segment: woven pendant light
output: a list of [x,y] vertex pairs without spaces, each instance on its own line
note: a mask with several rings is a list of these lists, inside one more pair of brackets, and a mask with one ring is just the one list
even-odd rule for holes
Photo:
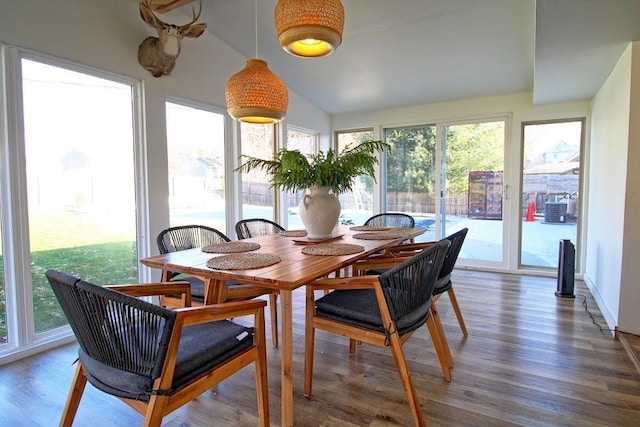
[[302,57],[314,57],[325,56],[331,53],[341,44],[344,24],[344,9],[340,0],[279,0],[275,8],[275,26],[279,42],[286,51],[294,55]]
[[279,122],[285,117],[288,105],[288,90],[282,80],[269,70],[267,62],[258,58],[258,0],[255,0],[255,32],[256,58],[247,60],[245,68],[229,78],[225,88],[225,95],[228,113],[236,120],[249,123],[266,124]]
[[286,114],[288,105],[288,91],[286,85],[274,73],[270,71],[265,61],[258,59],[248,59],[245,68],[230,77],[226,85],[225,93],[228,112],[235,119],[243,122],[268,124],[277,122],[283,119]]

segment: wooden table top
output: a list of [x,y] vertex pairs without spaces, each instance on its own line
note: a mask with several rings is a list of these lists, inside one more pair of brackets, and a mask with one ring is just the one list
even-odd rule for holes
[[344,236],[330,242],[360,245],[365,249],[357,254],[324,256],[303,254],[301,250],[306,246],[293,242],[301,238],[278,235],[263,236],[244,240],[243,241],[260,243],[260,248],[253,253],[266,253],[278,255],[282,261],[270,266],[246,270],[214,270],[206,266],[207,260],[223,254],[206,253],[198,248],[154,256],[139,260],[144,266],[190,274],[198,277],[213,278],[263,286],[268,288],[293,290],[309,282],[341,268],[345,267],[382,249],[393,246],[424,233],[426,228],[399,228],[392,231],[403,233],[399,237],[382,240],[356,239],[353,235],[362,232],[352,230],[346,226],[340,226],[335,234]]

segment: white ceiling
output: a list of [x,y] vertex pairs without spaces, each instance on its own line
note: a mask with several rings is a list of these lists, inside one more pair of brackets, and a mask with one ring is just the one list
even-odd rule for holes
[[[289,55],[278,44],[273,21],[273,11],[277,0],[258,0],[258,57],[267,61],[270,67],[290,88],[330,114],[337,114],[519,92],[533,92],[534,104],[591,99],[609,74],[628,42],[640,38],[640,0],[342,0],[345,10],[345,26],[342,45],[331,55],[321,58],[303,59]],[[256,57],[255,0],[203,0],[201,22],[207,22],[209,31],[249,58]],[[190,6],[183,6],[184,11],[190,14]]]

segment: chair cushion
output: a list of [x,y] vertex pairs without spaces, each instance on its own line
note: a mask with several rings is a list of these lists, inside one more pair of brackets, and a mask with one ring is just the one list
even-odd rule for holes
[[[385,327],[383,326],[375,291],[371,289],[359,289],[355,290],[336,290],[316,300],[316,313],[317,317],[323,317],[381,332],[385,332]],[[396,320],[396,325],[400,334],[414,330],[424,324],[429,315],[430,301]]]
[[[183,329],[179,346],[172,387],[170,394],[200,375],[249,347],[253,344],[254,328],[245,327],[225,320],[221,321],[188,326]],[[84,367],[88,380],[97,388],[112,395],[144,401],[149,401],[154,379],[151,375],[141,375],[113,368],[90,357],[79,349],[79,359]]]
[[443,276],[438,278],[434,287],[433,295],[438,295],[447,291],[451,288],[452,284],[451,279],[451,274],[447,274]]

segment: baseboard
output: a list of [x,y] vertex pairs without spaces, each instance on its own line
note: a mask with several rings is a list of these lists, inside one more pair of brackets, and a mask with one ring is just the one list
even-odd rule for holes
[[637,354],[630,342],[629,342],[625,333],[619,333],[619,340],[626,352],[630,358],[638,373],[640,374],[640,355]]
[[[584,275],[583,280],[586,285],[589,289],[602,315],[606,322],[609,329],[613,331],[617,331],[618,327],[617,322],[618,321],[617,316],[615,316],[609,311],[607,306],[599,291],[599,290],[586,274]],[[617,338],[615,333],[612,334]]]

